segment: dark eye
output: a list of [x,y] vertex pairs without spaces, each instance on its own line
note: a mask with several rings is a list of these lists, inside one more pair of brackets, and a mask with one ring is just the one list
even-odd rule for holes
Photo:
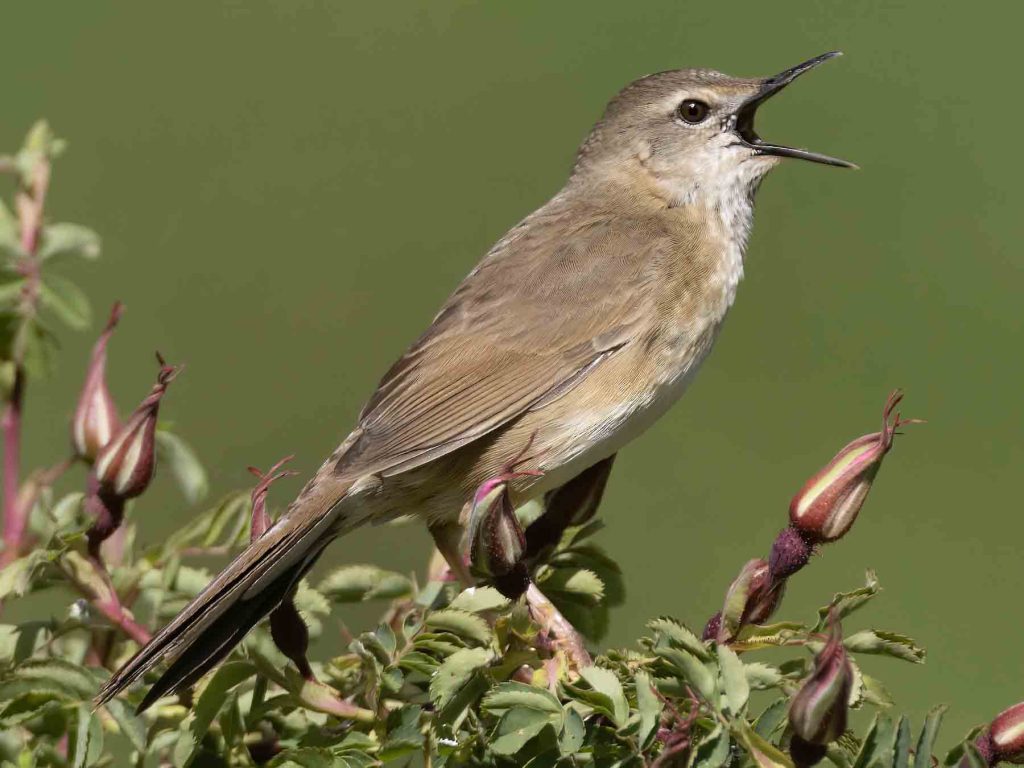
[[710,112],[710,108],[707,103],[697,100],[689,99],[682,101],[677,110],[678,114],[681,119],[687,123],[696,124],[705,120]]

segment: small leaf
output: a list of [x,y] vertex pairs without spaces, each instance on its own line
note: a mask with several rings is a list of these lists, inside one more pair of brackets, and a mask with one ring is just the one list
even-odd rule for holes
[[778,699],[764,709],[757,719],[754,724],[754,729],[757,734],[766,740],[770,740],[781,724],[785,721],[789,706],[789,700],[784,697]]
[[518,708],[531,709],[549,714],[559,715],[563,709],[557,698],[546,689],[514,681],[499,684],[490,690],[484,698],[482,704],[484,709],[500,714],[509,709]]
[[41,549],[35,549],[28,554],[10,563],[0,571],[0,602],[10,598],[23,596],[30,590],[34,579],[38,575],[39,567],[53,560],[53,554]]
[[563,726],[559,738],[559,750],[563,756],[569,756],[575,754],[582,748],[586,733],[586,726],[581,715],[573,706],[566,706],[563,711]]
[[488,644],[491,639],[491,631],[486,622],[478,616],[462,611],[447,609],[429,613],[424,620],[424,626],[437,630],[446,631],[482,645]]
[[660,635],[673,646],[685,650],[703,660],[707,660],[711,658],[708,648],[694,633],[681,623],[667,617],[663,617],[647,623],[647,627]]
[[751,690],[765,690],[778,687],[785,678],[782,673],[778,668],[768,664],[760,662],[752,662],[744,664],[744,670],[748,684]]
[[864,630],[851,635],[844,640],[844,644],[847,650],[858,653],[885,655],[915,663],[924,663],[926,651],[915,644],[913,640],[905,635],[895,632],[876,630]]
[[391,599],[407,597],[412,593],[412,585],[408,578],[400,574],[369,565],[351,565],[334,570],[322,581],[318,588],[328,599],[342,603],[357,602],[375,599]]
[[44,228],[38,254],[40,259],[47,260],[59,257],[73,256],[95,261],[100,256],[101,242],[99,236],[93,231],[81,225],[64,222],[49,225]]
[[702,742],[698,745],[694,762],[695,768],[720,768],[728,762],[730,755],[732,742],[729,731],[720,727],[714,731]]
[[705,664],[692,654],[684,650],[671,647],[667,648],[655,648],[654,652],[676,670],[680,677],[693,685],[702,698],[711,703],[716,703],[716,684],[715,677]]
[[881,681],[876,678],[865,674],[861,674],[862,689],[861,694],[863,701],[880,707],[889,707],[893,706],[895,702],[891,694]]
[[663,706],[653,688],[649,674],[644,671],[639,671],[635,674],[634,681],[640,722],[637,739],[642,749],[648,747],[656,734],[659,721]]
[[56,316],[70,328],[74,330],[82,330],[87,329],[91,321],[91,308],[86,294],[75,284],[63,277],[52,274],[48,274],[43,277],[39,287],[39,297],[42,305],[53,312]]
[[932,756],[936,737],[946,710],[946,706],[939,706],[932,709],[926,717],[925,722],[918,740],[913,762],[914,768],[932,768]]
[[743,663],[739,659],[735,652],[725,645],[718,645],[717,649],[719,664],[719,677],[724,700],[729,712],[737,716],[741,714],[749,697],[750,689]]
[[868,570],[865,578],[866,582],[864,586],[848,592],[836,594],[828,606],[821,607],[818,611],[819,620],[811,632],[820,632],[828,625],[830,613],[835,609],[836,619],[842,619],[857,610],[877,595],[880,589],[877,577],[874,571]]
[[489,649],[481,648],[471,648],[458,650],[446,659],[436,671],[430,683],[430,697],[440,709],[448,704],[459,691],[474,675],[476,671],[488,665],[493,658],[493,654]]
[[760,768],[793,768],[793,764],[789,757],[757,733],[745,721],[741,720],[737,723],[735,720],[733,724],[734,729],[733,734],[739,743]]
[[591,687],[594,691],[607,699],[607,704],[603,709],[605,714],[609,716],[618,729],[625,725],[629,715],[629,707],[621,684],[616,675],[609,670],[590,665],[580,670],[580,675]]
[[550,714],[538,710],[525,708],[515,708],[506,712],[502,717],[488,745],[491,752],[497,755],[510,756],[519,753],[527,743],[541,733],[544,729],[552,724]]
[[142,719],[132,713],[124,702],[119,699],[112,699],[103,705],[117,724],[120,731],[140,754],[145,754],[147,746],[146,741],[146,726]]
[[550,574],[543,582],[543,591],[549,595],[558,594],[567,598],[582,601],[588,604],[595,605],[599,603],[604,594],[604,583],[594,572],[588,569],[557,568],[552,570]]
[[912,734],[909,720],[906,716],[902,716],[898,722],[895,749],[893,768],[909,768],[909,758]]
[[173,753],[173,759],[176,766],[187,766],[199,751],[201,743],[226,702],[230,690],[256,674],[256,666],[250,661],[229,661],[218,669],[203,690],[196,702],[193,710],[182,724],[179,738]]
[[155,437],[158,459],[167,463],[183,495],[188,503],[193,504],[205,498],[209,490],[209,481],[205,470],[190,445],[176,434],[160,429],[155,432]]
[[469,587],[458,595],[450,604],[450,608],[471,613],[478,613],[488,611],[502,610],[508,607],[510,600],[502,595],[495,587],[485,586]]
[[872,723],[853,764],[853,768],[870,768],[874,766],[890,767],[894,754],[894,745],[895,733],[893,721],[888,715],[879,714]]

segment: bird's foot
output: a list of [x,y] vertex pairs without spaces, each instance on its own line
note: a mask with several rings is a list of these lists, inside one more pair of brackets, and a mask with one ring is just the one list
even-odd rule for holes
[[539,626],[542,634],[537,643],[542,643],[553,651],[553,659],[556,663],[548,671],[549,683],[553,685],[562,671],[560,662],[564,662],[564,670],[570,678],[576,678],[580,670],[591,665],[592,661],[582,636],[532,581],[524,592],[528,608],[533,619]]

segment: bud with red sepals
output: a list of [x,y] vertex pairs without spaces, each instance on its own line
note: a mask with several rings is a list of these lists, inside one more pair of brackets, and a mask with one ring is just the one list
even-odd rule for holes
[[93,348],[85,380],[73,418],[71,434],[72,442],[76,455],[91,462],[121,427],[115,405],[108,389],[105,375],[106,347],[122,313],[123,307],[119,302],[114,304],[107,324]]

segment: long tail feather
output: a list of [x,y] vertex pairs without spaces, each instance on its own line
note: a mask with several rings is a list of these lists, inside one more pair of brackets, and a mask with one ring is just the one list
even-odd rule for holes
[[337,519],[341,505],[336,501],[332,504],[299,504],[238,556],[194,599],[106,682],[94,699],[94,706],[101,706],[126,688],[159,663],[170,662],[170,667],[146,696],[139,708],[140,713],[162,695],[193,683],[221,660],[257,622],[275,608],[315,561],[329,541],[342,531]]

